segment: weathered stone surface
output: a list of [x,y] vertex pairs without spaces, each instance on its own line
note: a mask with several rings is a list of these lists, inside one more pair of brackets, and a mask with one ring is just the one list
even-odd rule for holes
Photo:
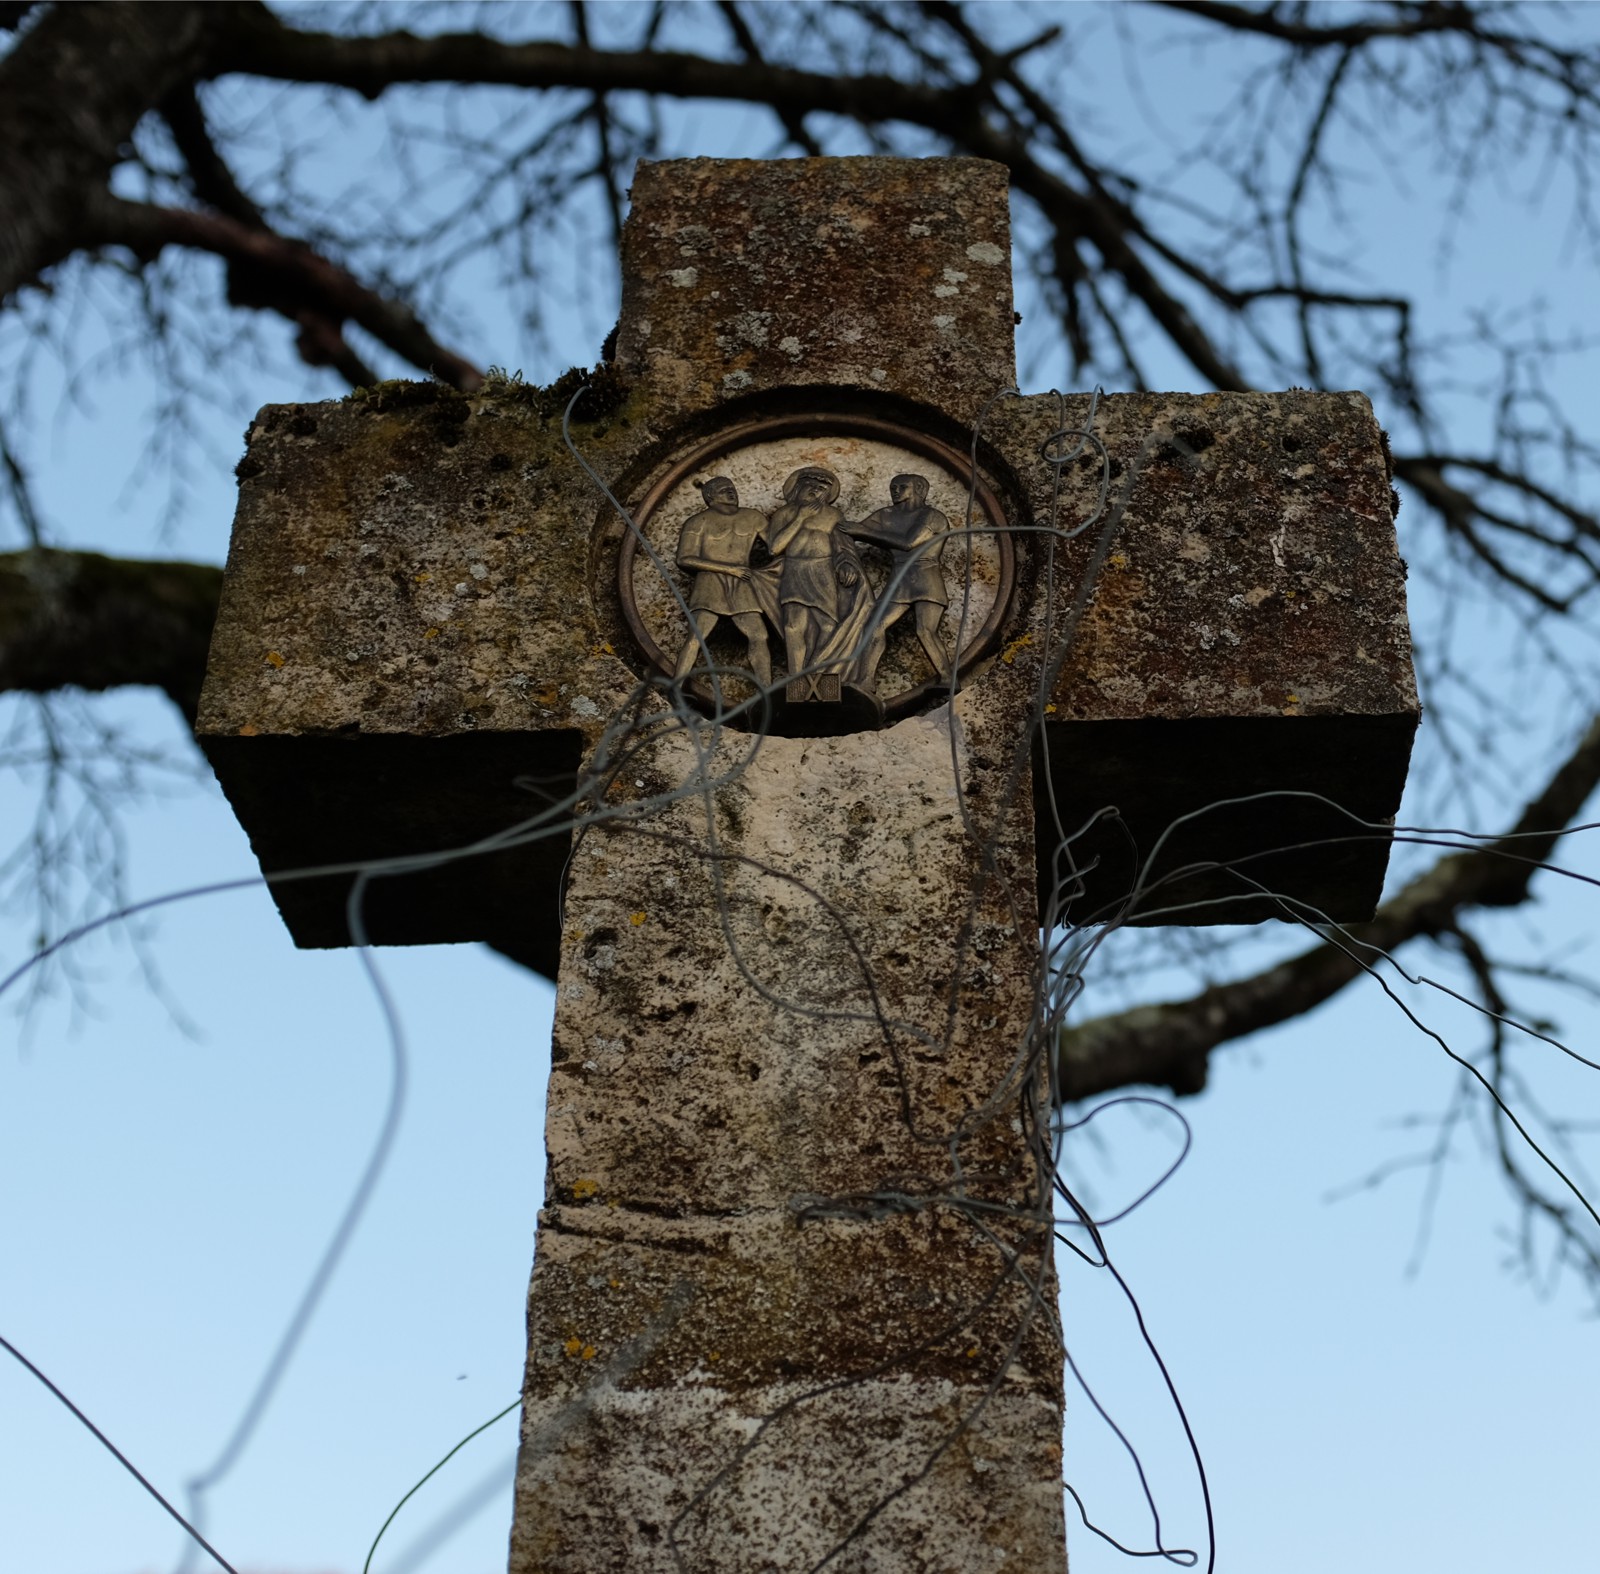
[[[609,513],[545,417],[516,395],[466,398],[418,385],[428,402],[384,410],[373,401],[265,408],[253,426],[200,723],[203,734],[300,735],[356,728],[409,735],[585,727],[597,695],[632,679],[602,639],[590,553],[593,522]],[[1382,438],[1362,395],[1146,395],[1102,398],[1095,427],[1112,454],[1113,502],[1138,467],[1090,611],[1052,698],[1051,727],[1073,720],[1415,713],[1416,700]],[[1021,527],[1049,520],[1051,475],[1037,451],[1060,421],[1052,396],[1003,402],[988,418],[983,435],[1029,507]],[[574,428],[588,460],[613,476],[632,469],[666,419],[641,392],[616,416]],[[1092,510],[1100,469],[1092,452],[1066,470],[1059,515],[1070,526]],[[1059,609],[1071,602],[1096,535],[1058,549]],[[1067,429],[1088,416],[1088,399],[1066,400]]]
[[[357,731],[413,736],[580,729],[593,718],[598,696],[629,677],[597,640],[588,581],[589,536],[598,501],[547,419],[513,393],[474,399],[416,384],[417,402],[358,399],[312,406],[268,406],[250,428],[241,474],[240,500],[199,723],[202,735],[305,736]],[[608,426],[579,422],[580,441],[608,467],[618,446]]]
[[961,422],[970,421],[991,396],[1015,381],[1008,178],[1004,166],[980,160],[856,158],[765,161],[700,159],[640,164],[633,185],[634,210],[623,236],[623,309],[617,360],[627,376],[646,376],[687,414],[751,392],[826,385],[923,400]]
[[[664,1533],[672,1521],[689,1568],[803,1570],[855,1532],[837,1565],[862,1570],[1060,1568],[1060,1352],[1050,1260],[1049,1189],[1026,1140],[1041,1098],[1032,1004],[1036,940],[1026,730],[1030,675],[1013,664],[991,674],[982,691],[883,731],[823,739],[724,737],[705,764],[682,736],[643,751],[629,771],[634,794],[682,799],[639,823],[624,817],[584,835],[569,865],[553,1071],[547,1118],[548,1196],[529,1301],[529,1366],[512,1567],[515,1573],[677,1568]],[[695,783],[738,773],[710,796]]]
[[[849,1194],[877,1189],[886,1175],[945,1178],[958,1136],[980,1187],[1012,1150],[1011,1110],[968,1131],[974,1105],[1005,1075],[1004,1046],[1022,1041],[1032,998],[1027,976],[1009,997],[1000,975],[1033,945],[1031,890],[1007,891],[985,880],[957,790],[974,785],[966,696],[947,707],[883,731],[822,740],[764,738],[735,781],[717,792],[709,828],[704,799],[692,795],[638,833],[628,824],[585,836],[570,865],[548,1134],[551,1195],[566,1201],[596,1190],[656,1210],[688,1195],[713,1212],[788,1206],[799,1193]],[[695,789],[695,753],[681,740],[641,754],[636,769],[651,794]],[[1021,875],[1031,882],[1028,805],[1018,803]],[[718,750],[713,765],[732,767],[753,740],[737,735]],[[987,1002],[951,1014],[951,996]]]
[[[700,1213],[653,1209],[616,1193],[596,1192],[579,1202],[550,1203],[540,1218],[546,1234],[529,1303],[530,1379],[541,1398],[563,1401],[617,1358],[627,1365],[624,1387],[666,1386],[688,1372],[695,1386],[743,1393],[803,1378],[814,1384],[866,1380],[889,1372],[979,1390],[1003,1375],[1008,1391],[1028,1391],[1059,1406],[1058,1328],[1051,1305],[1031,1315],[1032,1291],[985,1232],[953,1203],[869,1219],[813,1218],[799,1197],[780,1208]],[[1016,1247],[1036,1281],[1044,1231],[1001,1219],[998,1239]],[[760,1116],[765,1100],[744,1100]],[[680,1286],[689,1293],[681,1306],[674,1303]],[[1010,1357],[1020,1336],[1024,1353]]]
[[[1075,720],[1415,715],[1417,705],[1404,596],[1405,569],[1395,545],[1393,494],[1384,440],[1364,394],[1120,395],[1100,400],[1094,428],[1110,455],[1113,505],[1124,503],[1085,623],[1050,697],[1057,728]],[[1060,423],[1054,397],[1010,401],[993,412],[987,431],[1012,461],[1038,450]],[[1102,466],[1092,449],[1064,471],[1060,514],[1068,528],[1092,514]],[[1090,530],[1061,555],[1064,580],[1075,592],[1098,532]],[[1035,518],[1048,517],[1049,467],[1018,464],[1018,474],[1030,483]],[[1072,431],[1088,419],[1090,400],[1068,398],[1064,423]]]
[[[594,1386],[554,1409],[524,1447],[520,1483],[529,1504],[560,1503],[570,1522],[564,1535],[547,1513],[519,1514],[512,1533],[512,1568],[582,1567],[588,1574],[675,1574],[686,1568],[728,1574],[767,1574],[776,1569],[826,1567],[856,1574],[1060,1574],[1067,1566],[1055,1521],[1060,1507],[1059,1411],[1051,1400],[1004,1386],[992,1397],[984,1386],[889,1376],[811,1390],[794,1383],[738,1392],[690,1381],[669,1389],[618,1389],[598,1376]],[[598,1480],[627,1480],[632,1488],[625,1516],[594,1490]],[[907,1490],[903,1467],[909,1458],[925,1461],[925,1474]],[[569,1560],[572,1546],[581,1546],[583,1562]]]

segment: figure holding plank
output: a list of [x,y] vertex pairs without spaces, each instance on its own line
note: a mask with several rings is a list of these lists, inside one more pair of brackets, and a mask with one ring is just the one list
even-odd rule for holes
[[942,511],[928,505],[929,482],[924,475],[907,473],[895,476],[890,483],[891,506],[880,508],[859,524],[848,527],[852,538],[889,550],[892,570],[883,594],[881,620],[862,666],[869,682],[886,650],[888,628],[913,608],[918,638],[941,683],[949,683],[951,661],[938,633],[949,599],[942,571],[943,536],[950,526]]

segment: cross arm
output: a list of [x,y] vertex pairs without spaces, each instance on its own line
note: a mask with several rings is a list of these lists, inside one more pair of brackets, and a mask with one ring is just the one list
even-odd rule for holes
[[[1378,899],[1418,714],[1387,444],[1362,394],[1128,394],[1101,399],[1094,419],[1111,474],[1105,513],[1078,536],[1055,547],[1055,593],[1033,637],[1067,642],[1049,684],[1036,760],[1041,888],[1081,875],[1082,893],[1067,909],[1074,921],[1241,922],[1270,917],[1369,918]],[[1013,400],[994,415],[994,440],[1030,484],[1033,519],[1049,523],[1051,470],[1038,457],[1057,429],[1075,430],[1089,417],[1087,398]],[[1091,444],[1063,470],[1058,522],[1065,531],[1094,516],[1103,463]],[[1075,626],[1074,603],[1090,569],[1094,588]]]
[[[367,932],[381,944],[483,940],[552,975],[559,944],[559,883],[570,840],[564,830],[545,835],[529,822],[571,797],[584,744],[634,681],[595,627],[587,581],[589,514],[575,518],[570,501],[587,487],[560,438],[558,417],[527,389],[473,400],[432,384],[384,385],[367,396],[335,403],[266,407],[252,425],[240,471],[240,501],[196,732],[268,875],[337,865],[336,875],[274,881],[273,894],[297,945],[325,948],[352,942],[346,906],[354,864],[445,853],[531,826],[521,843],[485,856],[445,860],[372,881],[363,904]],[[579,426],[581,440],[609,467],[640,435],[613,417]]]

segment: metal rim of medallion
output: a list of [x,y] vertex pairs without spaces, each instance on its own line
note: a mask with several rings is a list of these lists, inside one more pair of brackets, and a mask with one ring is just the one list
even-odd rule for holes
[[[714,461],[759,444],[795,438],[854,437],[898,446],[939,466],[972,500],[974,533],[992,535],[1000,564],[993,603],[984,621],[953,660],[956,690],[998,646],[1016,583],[1016,554],[1004,512],[993,489],[973,467],[971,456],[899,420],[858,414],[801,412],[744,421],[694,445],[654,478],[631,511],[634,528],[624,530],[617,562],[617,589],[621,610],[634,641],[649,665],[664,676],[675,676],[674,658],[662,650],[641,616],[634,591],[634,571],[640,541],[658,506],[695,472],[707,469]],[[879,704],[879,726],[914,714],[949,691],[949,681],[935,676]]]

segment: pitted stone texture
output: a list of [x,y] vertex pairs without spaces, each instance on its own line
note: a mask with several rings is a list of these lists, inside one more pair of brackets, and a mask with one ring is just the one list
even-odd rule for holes
[[[315,734],[350,728],[403,733],[591,727],[606,698],[625,693],[633,677],[600,631],[589,552],[602,501],[550,427],[514,402],[444,395],[419,407],[376,413],[357,403],[267,407],[252,426],[227,573],[199,719],[201,734]],[[1113,456],[1112,502],[1137,472],[1088,615],[1052,698],[1052,720],[1219,716],[1416,714],[1417,705],[1382,437],[1361,394],[1173,395],[1138,394],[1101,399],[1095,427]],[[1052,396],[1001,403],[984,424],[985,441],[1025,487],[1035,522],[1049,519],[1051,474],[1037,450],[1060,422]],[[577,427],[580,446],[604,474],[624,470],[646,445],[655,424],[642,398],[630,417]],[[1070,527],[1094,507],[1099,459],[1086,452],[1065,474],[1059,519]],[[1057,549],[1060,612],[1071,601],[1096,533]],[[1087,417],[1088,399],[1066,400],[1066,428]]]
[[[1019,871],[1011,888],[982,875],[983,851],[968,834],[956,785],[972,786],[967,735],[944,708],[882,731],[829,739],[764,739],[735,781],[712,796],[715,843],[708,842],[706,801],[695,792],[696,754],[681,738],[643,754],[628,776],[650,794],[690,793],[641,835],[626,820],[584,836],[570,862],[547,1128],[551,1195],[567,1200],[596,1192],[659,1209],[687,1196],[713,1210],[787,1206],[797,1194],[866,1192],[899,1175],[909,1190],[948,1182],[954,1137],[975,1183],[1023,1195],[1034,1176],[1016,1168],[1013,1104],[973,1115],[1001,1080],[1028,1027],[1034,920],[1026,778],[1007,822]],[[715,769],[732,769],[750,750],[751,739],[737,735],[716,751]]]
[[[1042,1095],[1031,1014],[1038,950],[1025,732],[1028,673],[1003,664],[978,694],[878,733],[800,740],[724,737],[704,765],[683,736],[640,753],[630,793],[678,800],[636,823],[625,813],[581,838],[569,867],[547,1136],[547,1199],[530,1293],[526,1426],[513,1548],[515,1574],[673,1568],[664,1525],[706,1491],[680,1532],[688,1568],[808,1570],[882,1501],[837,1566],[878,1571],[1060,1568],[1063,1537],[1058,1459],[1061,1365],[1047,1211],[1025,1124]],[[619,1398],[585,1409],[584,1385],[609,1369]],[[718,1476],[767,1415],[777,1418],[735,1474]],[[650,1435],[624,1438],[628,1414],[650,1417]]]
[[[540,1215],[540,1246],[528,1304],[530,1394],[562,1397],[594,1362],[601,1370],[621,1361],[630,1387],[714,1383],[737,1390],[805,1375],[810,1382],[852,1381],[894,1371],[966,1385],[997,1379],[1059,1402],[1060,1357],[1053,1295],[1034,1303],[1031,1288],[1048,1256],[1050,1225],[1027,1214],[972,1216],[951,1199],[872,1218],[814,1218],[802,1207],[701,1212],[637,1205],[619,1194],[596,1191],[575,1202],[551,1203]],[[688,1297],[680,1309],[674,1304],[680,1286]],[[706,1146],[726,1148],[713,1134]]]
[[623,237],[623,310],[617,357],[626,374],[648,377],[688,412],[743,393],[817,385],[854,388],[923,400],[960,422],[970,421],[988,398],[1015,381],[1007,173],[1004,166],[979,160],[857,158],[754,161],[701,159],[640,164],[633,185],[634,212]]
[[[1386,446],[1365,395],[1293,393],[1116,396],[1100,399],[1093,428],[1111,456],[1111,506],[1126,498],[1087,616],[1050,699],[1055,720],[1280,716],[1408,716],[1418,712]],[[1036,520],[1049,519],[1051,470],[1032,457],[1059,424],[1071,432],[1089,417],[1088,398],[1067,399],[1063,418],[1052,395],[997,406],[984,430],[1028,482]],[[1101,478],[1100,455],[1091,447],[1064,471],[1059,522],[1069,529],[1094,511]],[[1095,527],[1058,552],[1064,612],[1100,533]]]
[[[1418,712],[1385,443],[1362,394],[1185,395],[1134,394],[1101,399],[1093,425],[1112,462],[1107,516],[1116,523],[1079,627],[1071,614],[1103,532],[1098,524],[1055,548],[1055,595],[1040,602],[1029,659],[1071,636],[1046,700],[1039,756],[1060,824],[1073,839],[1066,862],[1053,821],[1040,819],[1040,881],[1083,882],[1065,914],[1074,921],[1215,923],[1316,916],[1351,922],[1370,917],[1380,895]],[[1035,456],[1058,427],[1071,433],[1089,418],[1090,400],[1034,397],[997,406],[986,429],[1027,486],[1035,524],[1050,522],[1052,472]],[[1101,458],[1091,445],[1064,471],[1057,526],[1068,531],[1095,513],[1102,478]]]
[[569,1401],[530,1406],[518,1476],[520,1511],[512,1533],[511,1574],[778,1574],[825,1565],[841,1574],[1064,1574],[1066,1562],[1059,1529],[1060,1449],[1051,1439],[1059,1412],[1037,1394],[901,1376],[877,1378],[819,1391],[797,1383],[729,1391],[708,1374],[673,1391],[616,1389],[601,1379]]
[[[549,425],[514,400],[470,400],[447,392],[388,411],[361,402],[266,407],[250,430],[224,587],[198,722],[201,736],[317,735],[349,729],[410,735],[591,729],[603,705],[626,692],[633,677],[597,634],[587,574],[591,524],[602,501]],[[579,444],[607,469],[639,439],[633,432],[590,424],[577,426]]]

